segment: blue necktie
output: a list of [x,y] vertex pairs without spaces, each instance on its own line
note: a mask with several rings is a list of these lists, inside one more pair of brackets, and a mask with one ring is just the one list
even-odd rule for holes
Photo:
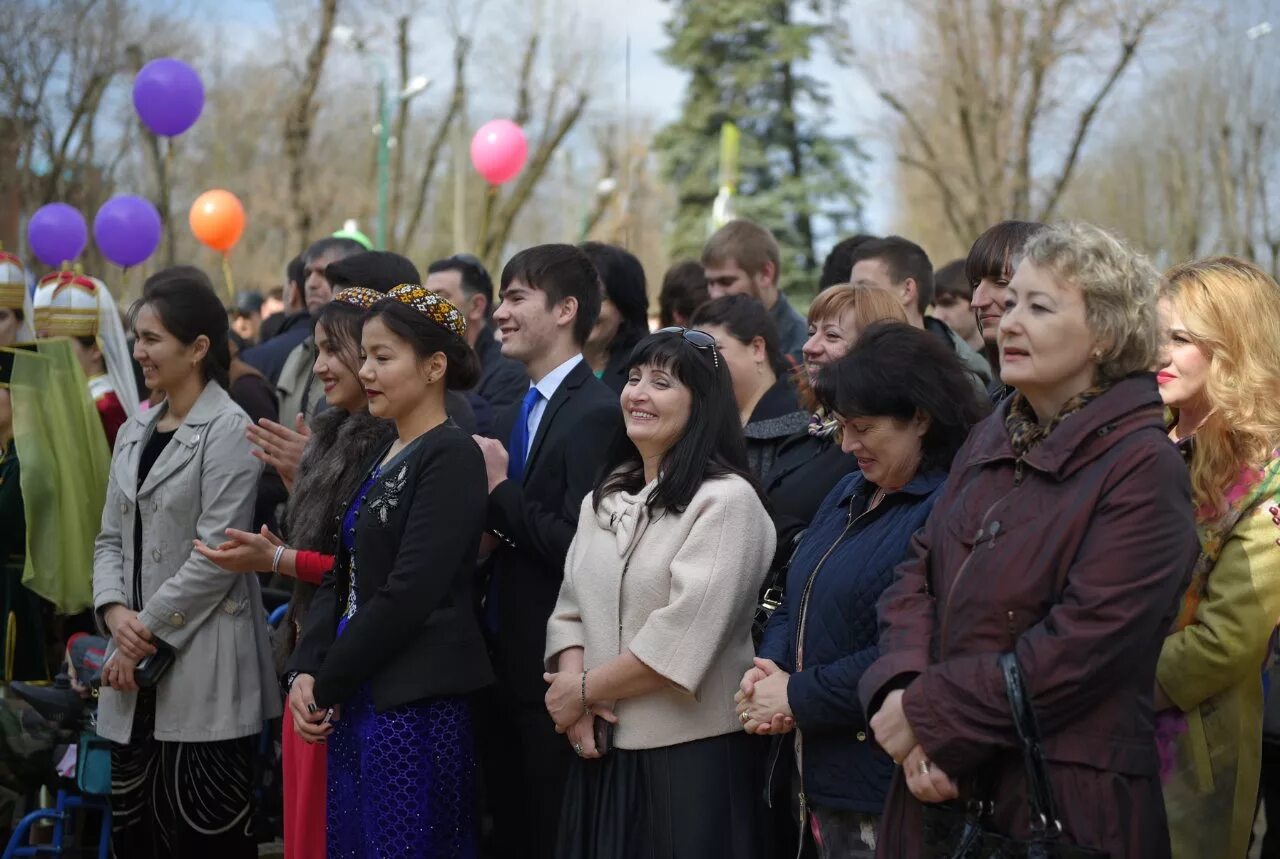
[[531,387],[523,398],[520,411],[516,422],[512,429],[508,449],[509,456],[508,473],[509,479],[519,481],[523,479],[530,439],[528,426],[531,413],[534,407],[541,399],[541,392],[535,387]]

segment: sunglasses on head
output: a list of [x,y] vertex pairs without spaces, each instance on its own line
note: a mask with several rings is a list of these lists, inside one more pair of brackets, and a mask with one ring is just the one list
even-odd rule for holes
[[679,334],[688,343],[698,349],[709,349],[712,353],[715,368],[718,372],[718,353],[715,338],[702,330],[684,328],[675,326],[660,329],[654,333],[661,334]]

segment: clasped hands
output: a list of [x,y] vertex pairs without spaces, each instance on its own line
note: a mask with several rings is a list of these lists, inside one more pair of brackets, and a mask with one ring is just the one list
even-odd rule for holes
[[934,763],[930,761],[917,740],[904,712],[902,701],[903,690],[894,690],[886,696],[880,708],[869,722],[878,743],[893,760],[901,765],[910,793],[922,802],[937,803],[956,799],[960,796],[956,783]]
[[782,670],[773,660],[755,658],[753,667],[744,674],[739,690],[735,695],[736,711],[743,730],[750,734],[765,735],[788,733],[795,728],[795,719],[790,707],[787,692],[790,674]]
[[102,684],[119,691],[127,692],[139,690],[134,675],[137,664],[144,658],[155,653],[156,648],[152,641],[152,633],[140,620],[137,612],[122,604],[111,605],[104,613],[103,619],[117,648],[105,665],[102,672]]
[[595,744],[595,720],[597,716],[614,725],[618,720],[610,703],[593,701],[588,696],[587,707],[583,707],[584,676],[582,672],[561,671],[543,674],[544,681],[548,683],[548,689],[544,699],[547,710],[554,722],[556,733],[566,734],[575,752],[582,758],[594,759],[602,756]]

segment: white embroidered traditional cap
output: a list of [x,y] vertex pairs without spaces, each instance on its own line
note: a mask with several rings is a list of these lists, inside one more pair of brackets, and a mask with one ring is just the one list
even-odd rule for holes
[[111,384],[128,416],[133,416],[138,408],[136,381],[130,365],[129,349],[118,309],[106,285],[101,280],[73,271],[56,271],[40,279],[33,301],[35,334],[40,338],[58,337],[95,338],[102,352]]
[[33,324],[33,311],[30,292],[27,288],[25,268],[18,257],[0,250],[0,308],[23,312],[23,320],[18,327],[16,342],[29,342],[35,339]]

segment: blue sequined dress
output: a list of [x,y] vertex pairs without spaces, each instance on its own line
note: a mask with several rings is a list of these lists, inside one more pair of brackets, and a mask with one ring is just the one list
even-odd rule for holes
[[[475,857],[476,841],[474,776],[476,768],[472,725],[468,705],[463,698],[441,698],[418,701],[377,714],[368,685],[340,707],[340,718],[328,740],[327,831],[328,859],[437,859]],[[368,492],[381,474],[376,468],[358,491],[343,519],[341,537],[350,562],[350,594],[337,630],[339,636],[360,607],[355,587],[354,527]]]

